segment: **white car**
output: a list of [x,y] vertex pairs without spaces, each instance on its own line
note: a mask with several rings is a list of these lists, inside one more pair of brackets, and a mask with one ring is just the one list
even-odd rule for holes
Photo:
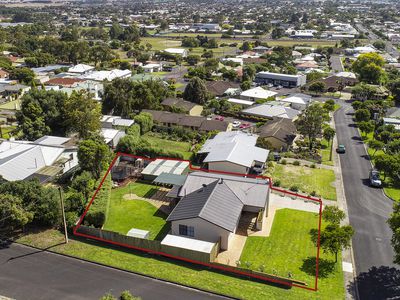
[[239,121],[235,121],[231,124],[233,124],[233,128],[234,126],[235,128],[240,126],[241,124],[241,122]]

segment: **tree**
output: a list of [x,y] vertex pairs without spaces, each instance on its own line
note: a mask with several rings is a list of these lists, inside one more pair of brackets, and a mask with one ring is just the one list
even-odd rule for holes
[[[347,250],[350,246],[351,239],[354,234],[354,230],[351,226],[347,225],[345,226],[341,226],[337,224],[330,224],[325,227],[325,229],[321,231],[320,236],[320,245],[323,250],[327,252],[331,253],[335,255],[335,262],[337,262],[337,257],[338,253],[342,248]],[[312,239],[315,244],[317,244],[317,235],[313,233]]]
[[374,157],[377,151],[382,150],[385,144],[381,141],[376,140],[372,140],[368,142],[369,149],[370,148],[374,150],[374,152],[372,156],[373,157]]
[[328,141],[328,145],[330,148],[330,160],[332,160],[332,149],[331,142],[333,138],[335,135],[335,130],[329,126],[324,129],[323,134],[324,138]]
[[71,183],[70,187],[79,193],[83,195],[86,200],[88,199],[95,186],[95,181],[91,173],[87,171],[83,171],[82,173],[75,177]]
[[153,117],[150,113],[142,112],[140,114],[135,116],[134,119],[135,123],[139,125],[140,125],[140,131],[142,135],[151,130],[153,126]]
[[311,83],[308,88],[308,90],[317,94],[323,93],[324,92],[326,88],[326,84],[324,82],[320,81],[316,81],[316,82]]
[[372,132],[373,132],[374,128],[375,127],[373,122],[369,121],[363,121],[358,123],[358,127],[363,134],[366,135]]
[[367,109],[360,109],[355,112],[355,118],[357,122],[366,122],[370,120],[371,119],[371,115],[369,110]]
[[13,229],[17,227],[22,227],[29,223],[33,220],[33,213],[28,210],[24,207],[22,199],[20,197],[8,194],[0,194],[0,229]]
[[17,80],[22,83],[27,85],[31,85],[35,77],[35,73],[30,69],[25,67],[21,68],[16,68],[11,71],[9,77],[11,78],[9,79]]
[[122,38],[123,34],[123,29],[121,25],[119,23],[115,22],[114,22],[111,27],[109,33],[111,39],[114,40],[120,40]]
[[324,110],[321,105],[316,103],[311,105],[303,111],[295,122],[298,131],[303,135],[308,137],[309,143],[309,149],[312,150],[312,149],[317,137],[322,134],[322,129],[323,125],[329,118]]
[[185,88],[183,95],[183,98],[188,101],[200,104],[202,105],[206,103],[209,98],[209,94],[207,90],[206,86],[203,80],[197,77],[193,77],[189,82]]
[[249,81],[243,81],[240,86],[240,87],[243,91],[247,90],[251,88],[251,82]]
[[22,134],[25,139],[33,141],[45,135],[50,133],[50,128],[46,124],[44,118],[44,114],[42,109],[38,103],[31,98],[27,98],[22,102],[21,111],[17,111],[16,117],[18,121],[18,129]]
[[395,170],[395,169],[398,165],[398,163],[393,155],[386,154],[376,155],[374,162],[375,160],[375,168],[380,171],[383,172],[384,176],[384,180],[385,180],[387,176],[391,176]]
[[400,103],[400,78],[397,78],[397,79],[390,81],[388,85],[389,89],[394,97],[395,101],[398,103]]
[[327,110],[329,112],[333,112],[335,109],[335,101],[331,99],[329,100],[328,100],[323,104],[323,108]]
[[187,63],[192,66],[197,65],[201,58],[199,55],[188,55],[186,58]]
[[103,170],[108,166],[110,155],[110,151],[108,146],[104,142],[101,137],[96,137],[98,138],[93,138],[84,140],[79,143],[78,152],[78,158],[80,163],[81,169],[91,172],[95,178],[99,178]]
[[242,81],[247,81],[252,82],[254,79],[256,73],[256,69],[254,65],[250,64],[243,67],[243,70]]
[[379,84],[383,82],[385,78],[385,73],[382,68],[385,64],[384,59],[377,53],[367,53],[365,54],[361,54],[353,64],[352,67],[354,71],[358,74],[360,80],[365,82],[375,84]]
[[373,45],[376,48],[380,50],[384,50],[386,48],[386,44],[385,42],[381,40],[378,40],[374,42]]
[[322,213],[322,218],[326,221],[330,223],[339,225],[342,220],[344,220],[345,216],[345,213],[336,206],[325,206],[325,207]]
[[394,202],[393,208],[393,212],[392,212],[390,217],[388,220],[389,227],[391,228],[392,232],[392,236],[391,241],[395,254],[394,262],[398,264],[400,264],[400,203],[396,202]]
[[93,133],[99,132],[101,125],[100,121],[101,115],[101,108],[99,104],[94,100],[90,94],[84,91],[78,92],[73,92],[66,102],[65,105],[65,123],[68,131],[73,132],[77,132],[81,138],[85,138],[89,137]]

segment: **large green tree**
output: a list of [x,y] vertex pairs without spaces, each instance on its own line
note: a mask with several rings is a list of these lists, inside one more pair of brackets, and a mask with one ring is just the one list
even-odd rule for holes
[[102,171],[106,169],[109,163],[110,159],[110,150],[101,137],[97,137],[84,140],[79,143],[78,152],[78,157],[81,169],[91,172],[95,178],[99,178]]
[[185,89],[183,94],[183,98],[188,101],[196,103],[203,105],[207,102],[209,98],[209,94],[206,87],[205,82],[201,79],[197,77],[193,77],[189,82]]
[[18,121],[18,130],[22,133],[22,137],[28,140],[32,141],[50,133],[51,132],[50,127],[46,125],[43,111],[39,104],[31,98],[28,98],[22,102],[21,110],[17,112],[16,116]]
[[0,229],[4,230],[5,229],[11,229],[22,227],[29,223],[33,220],[33,213],[24,207],[22,199],[18,196],[7,194],[0,194]]
[[316,103],[311,105],[300,114],[298,118],[295,122],[297,129],[300,133],[308,138],[309,145],[309,149],[312,150],[316,140],[318,136],[322,135],[323,124],[329,120],[329,116],[320,104]]
[[77,132],[80,138],[88,138],[91,134],[96,133],[100,130],[101,125],[100,121],[101,115],[101,106],[97,101],[93,99],[92,95],[84,91],[74,92],[70,96],[65,103],[65,122],[66,126],[70,132]]
[[386,78],[383,68],[385,64],[385,60],[377,53],[368,53],[364,54],[361,54],[353,64],[352,67],[354,71],[358,74],[360,80],[369,83],[376,84],[380,84],[384,82]]
[[153,116],[149,113],[143,112],[138,115],[137,114],[134,118],[135,123],[139,125],[140,127],[140,131],[142,135],[151,130],[153,126]]
[[390,227],[392,231],[392,237],[391,242],[395,253],[394,262],[398,264],[400,264],[400,203],[398,202],[394,202],[393,211],[388,221]]

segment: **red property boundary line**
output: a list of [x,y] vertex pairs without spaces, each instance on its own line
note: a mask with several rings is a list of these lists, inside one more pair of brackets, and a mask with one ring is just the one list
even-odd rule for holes
[[[190,161],[186,160],[161,157],[151,159],[149,158],[118,152],[112,161],[90,201],[86,207],[84,212],[79,219],[78,223],[73,227],[73,234],[77,236],[93,239],[107,243],[132,249],[137,250],[151,254],[159,255],[170,258],[195,264],[222,271],[270,282],[291,287],[296,287],[311,291],[318,291],[319,262],[320,250],[320,239],[322,216],[322,200],[277,188],[272,186],[272,178],[267,176],[242,174],[243,173],[228,172],[208,170],[201,168],[193,167]],[[163,252],[159,252],[144,248],[137,247],[117,242],[112,241],[82,233],[76,232],[82,223],[84,218],[102,186],[106,178],[117,160],[121,156],[126,156],[134,158],[139,158],[150,161],[154,161],[158,159],[172,160],[188,162],[190,170],[229,175],[234,175],[244,177],[267,179],[269,182],[270,189],[275,191],[304,199],[304,200],[316,202],[319,204],[318,236],[317,243],[316,266],[315,284],[313,288],[293,283],[284,282],[277,279],[268,278],[257,274],[252,274],[227,266],[225,267],[217,265],[205,263],[181,257],[176,256]]]

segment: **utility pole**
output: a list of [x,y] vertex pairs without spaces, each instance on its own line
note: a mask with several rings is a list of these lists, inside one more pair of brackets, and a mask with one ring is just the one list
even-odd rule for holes
[[67,244],[69,240],[68,239],[67,227],[66,222],[65,215],[64,202],[62,189],[63,188],[59,187],[60,200],[61,204],[62,214],[64,229],[65,239],[65,243]]

